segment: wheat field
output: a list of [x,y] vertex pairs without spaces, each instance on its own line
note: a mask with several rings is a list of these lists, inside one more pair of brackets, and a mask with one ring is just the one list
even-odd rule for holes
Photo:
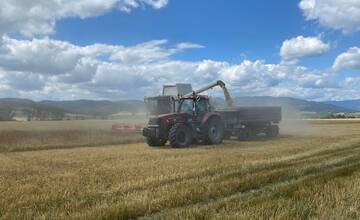
[[114,123],[135,124],[144,125],[146,122],[146,118],[129,116],[129,118],[125,118],[118,120],[92,120],[70,121],[42,121],[20,122],[0,122],[0,152],[8,152],[32,150],[37,150],[61,148],[65,148],[84,147],[120,144],[141,142],[144,139],[138,134],[125,133],[125,134],[113,132],[111,128]]
[[[302,121],[298,120],[283,123],[280,137],[271,139],[261,138],[255,141],[243,142],[228,140],[218,146],[196,146],[184,149],[158,148],[151,148],[145,145],[139,134],[134,134],[133,143],[120,141],[122,137],[118,137],[117,143],[105,139],[100,143],[87,143],[83,138],[81,143],[73,146],[66,137],[62,139],[63,143],[49,143],[43,139],[43,147],[37,147],[36,137],[28,136],[18,145],[1,146],[0,161],[0,218],[5,219],[199,219],[302,219],[306,218],[333,219],[360,219],[360,120],[314,120]],[[15,126],[11,129],[2,129],[0,133],[12,131],[19,132]],[[63,130],[71,131],[58,126],[51,131],[57,132]],[[43,130],[29,129],[40,133],[52,130],[48,128]],[[1,136],[0,143],[10,143]],[[106,130],[107,124],[102,128]]]

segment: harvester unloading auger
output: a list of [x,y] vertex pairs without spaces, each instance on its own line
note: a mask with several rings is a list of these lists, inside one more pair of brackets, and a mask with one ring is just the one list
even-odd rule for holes
[[232,108],[233,106],[233,101],[226,87],[226,84],[222,81],[220,80],[216,82],[208,85],[204,87],[194,91],[183,96],[185,96],[198,95],[206,91],[214,88],[215,87],[220,86],[218,87],[222,88],[227,106],[228,108]]
[[163,91],[162,95],[153,97],[145,97],[144,101],[151,116],[152,115],[158,115],[177,112],[181,98],[191,96],[198,95],[202,93],[215,87],[219,87],[222,88],[228,108],[232,108],[233,102],[224,82],[219,80],[204,87],[197,90],[192,90],[192,85],[188,84],[164,85]]
[[[161,96],[149,98],[144,98],[147,105],[160,111],[153,111],[160,114],[150,117],[149,122],[147,127],[143,129],[143,136],[145,136],[149,146],[164,146],[168,140],[172,147],[189,147],[192,143],[213,144],[221,144],[224,138],[229,138],[236,135],[240,140],[249,140],[253,138],[258,134],[263,133],[270,137],[278,136],[279,132],[278,124],[281,119],[281,107],[234,107],[232,98],[226,88],[225,83],[221,81],[217,81],[202,88],[191,92],[182,93],[186,95],[170,96]],[[200,95],[201,93],[218,86],[223,89],[225,99],[227,104],[227,108],[219,110],[215,110],[211,105],[207,96]],[[186,84],[177,84],[181,86]],[[159,113],[161,111],[166,111]]]

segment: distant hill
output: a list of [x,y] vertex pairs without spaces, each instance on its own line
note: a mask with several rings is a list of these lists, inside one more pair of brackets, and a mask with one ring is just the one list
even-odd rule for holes
[[[146,108],[143,101],[137,100],[112,101],[102,100],[85,100],[63,101],[44,101],[36,102],[26,99],[20,99],[7,98],[3,99],[0,99],[0,120],[11,120],[16,116],[29,117],[40,120],[61,119],[67,113],[94,116],[107,116],[121,112],[132,112],[134,113],[145,112]],[[284,97],[256,96],[252,97],[234,97],[234,104],[240,106],[282,106],[284,117],[295,117],[306,114],[316,117],[333,113],[345,112],[344,113],[359,111],[356,105],[341,106],[339,103],[324,103]],[[212,102],[218,107],[225,106],[225,101],[221,98],[212,98]]]
[[[300,112],[306,112],[324,115],[340,112],[354,112],[354,110],[325,103],[304,100],[292,98],[282,97],[258,96],[252,97],[235,97],[234,100],[235,105],[244,106],[269,106],[273,105],[278,106],[282,106],[284,114],[291,115],[300,114]],[[110,101],[102,100],[98,101],[90,100],[77,100],[73,101],[43,101],[39,103],[55,107],[62,108],[67,112],[71,113],[101,116],[105,116],[121,112],[145,112],[146,109],[143,101],[136,100],[114,101]],[[219,106],[225,106],[225,101],[221,98],[212,98],[215,104]]]
[[146,110],[145,106],[143,101],[135,100],[114,101],[100,100],[99,101],[93,100],[77,100],[73,101],[44,101],[38,102],[45,105],[64,109],[67,113],[82,114],[87,115],[102,116],[106,116],[118,113],[119,112],[145,112]]
[[[321,102],[309,101],[300,99],[285,97],[258,96],[251,97],[246,95],[245,97],[237,97],[233,98],[235,105],[240,106],[281,106],[283,110],[283,116],[295,117],[306,114],[314,114],[314,116],[327,115],[333,113],[343,112],[347,113],[356,111],[352,109]],[[226,105],[223,99],[215,99],[214,101],[222,106]]]
[[15,117],[21,117],[27,120],[41,120],[58,119],[62,119],[65,113],[63,109],[38,103],[31,100],[25,99],[8,98],[0,99],[0,120],[5,121],[11,120]]
[[353,109],[359,111],[360,111],[360,99],[356,100],[352,100],[338,101],[329,101],[324,103],[330,104],[341,107],[346,108]]

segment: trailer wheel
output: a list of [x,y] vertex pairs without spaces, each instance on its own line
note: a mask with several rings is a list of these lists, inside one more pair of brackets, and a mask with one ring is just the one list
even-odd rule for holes
[[266,135],[269,137],[275,137],[279,135],[279,127],[276,125],[272,125],[268,127],[266,131]]
[[168,139],[163,138],[159,138],[161,139],[157,138],[147,137],[146,140],[148,145],[154,147],[164,146],[166,144],[167,140]]
[[193,140],[191,129],[189,129],[189,127],[182,123],[177,123],[179,124],[175,124],[170,130],[169,133],[169,137],[170,145],[175,148],[185,147],[189,147],[191,144]]
[[231,139],[231,135],[232,137],[231,133],[227,132],[224,134],[224,139]]
[[245,128],[240,130],[239,137],[238,135],[239,140],[243,141],[247,141],[252,140],[255,138],[255,134],[253,130],[253,129],[250,128],[252,127],[247,127]]
[[221,144],[223,140],[224,136],[224,127],[222,122],[220,118],[214,117],[209,120],[207,124],[207,143],[210,144]]

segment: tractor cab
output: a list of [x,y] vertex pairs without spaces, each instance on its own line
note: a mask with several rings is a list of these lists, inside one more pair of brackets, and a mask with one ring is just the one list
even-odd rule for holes
[[194,97],[190,96],[191,97],[184,97],[180,99],[178,110],[179,113],[186,113],[190,116],[194,118],[200,119],[207,113],[211,111],[211,107],[210,105],[209,98],[206,96],[198,96]]

